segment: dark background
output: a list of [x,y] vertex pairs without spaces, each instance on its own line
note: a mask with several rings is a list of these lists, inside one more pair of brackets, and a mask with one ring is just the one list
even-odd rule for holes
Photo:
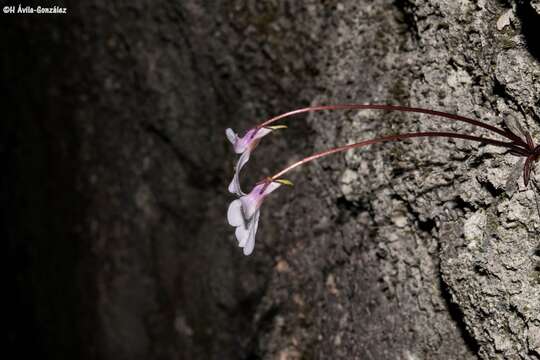
[[[230,197],[226,191],[235,158],[223,132],[229,126],[239,131],[277,110],[307,104],[306,97],[298,93],[313,70],[304,65],[311,58],[298,59],[302,68],[281,84],[279,71],[264,54],[251,47],[262,47],[255,34],[249,40],[244,32],[251,15],[272,11],[273,7],[256,9],[253,4],[200,2],[89,1],[51,3],[68,8],[68,15],[2,15],[1,50],[2,119],[1,124],[1,236],[5,245],[8,304],[6,308],[9,350],[19,358],[185,358],[242,358],[253,345],[241,338],[250,332],[252,312],[265,284],[265,273],[254,274],[247,286],[237,282],[243,272],[272,267],[267,260],[244,259],[237,249],[225,216]],[[261,156],[269,159],[268,167],[279,163],[280,139],[276,149]],[[300,124],[292,133],[303,131]]]

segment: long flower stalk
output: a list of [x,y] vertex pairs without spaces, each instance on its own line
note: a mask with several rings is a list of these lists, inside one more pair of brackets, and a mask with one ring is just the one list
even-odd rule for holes
[[357,143],[341,146],[316,153],[292,164],[263,181],[275,181],[293,169],[307,163],[323,157],[357,148],[380,143],[398,141],[412,138],[431,137],[440,137],[461,139],[483,143],[501,147],[507,148],[517,155],[527,155],[523,149],[512,142],[506,142],[489,138],[451,132],[415,132],[413,133],[409,133],[386,136],[362,141]]
[[294,110],[271,118],[263,122],[257,126],[257,129],[267,127],[277,121],[291,116],[309,112],[314,112],[328,110],[358,110],[369,109],[406,112],[419,113],[426,114],[468,123],[485,129],[495,133],[521,145],[527,145],[519,136],[508,130],[497,127],[481,121],[462,116],[434,110],[420,108],[395,105],[381,104],[337,104],[335,105],[324,105],[308,107]]
[[[431,137],[461,139],[506,148],[511,154],[526,158],[523,169],[523,179],[526,187],[529,183],[530,175],[534,165],[540,158],[540,145],[536,145],[528,132],[521,131],[523,136],[519,136],[511,130],[494,126],[484,122],[457,115],[426,109],[391,105],[369,104],[341,104],[337,105],[323,105],[304,108],[291,111],[267,120],[246,132],[244,136],[240,137],[230,129],[226,130],[227,137],[234,147],[236,153],[241,154],[235,170],[235,175],[229,187],[229,191],[236,194],[239,198],[230,203],[227,214],[228,223],[235,228],[235,235],[246,256],[253,251],[259,221],[261,205],[267,196],[282,185],[291,185],[291,182],[282,178],[288,172],[302,165],[327,156],[375,144],[399,141],[409,139]],[[347,145],[341,146],[316,153],[286,167],[270,177],[267,177],[255,185],[249,193],[245,193],[240,189],[239,172],[249,159],[250,154],[262,138],[273,131],[286,126],[281,125],[271,126],[273,122],[298,114],[315,111],[332,110],[353,110],[374,109],[428,114],[466,123],[482,128],[503,137],[505,141],[487,137],[451,132],[433,131],[415,132],[391,135],[374,138]]]

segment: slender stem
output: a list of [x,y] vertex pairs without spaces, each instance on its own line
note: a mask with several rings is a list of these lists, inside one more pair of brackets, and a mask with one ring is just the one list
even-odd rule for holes
[[269,178],[272,182],[273,181],[281,177],[288,172],[297,167],[320,158],[336,153],[342,152],[357,148],[379,143],[398,141],[411,138],[432,137],[441,137],[463,139],[511,149],[519,153],[523,153],[523,149],[519,148],[515,144],[484,137],[463,134],[448,132],[415,132],[413,133],[409,133],[380,137],[323,151],[305,158],[288,166]]
[[453,114],[432,110],[420,108],[394,105],[380,104],[339,104],[335,105],[324,105],[308,107],[295,110],[279,115],[269,119],[257,126],[259,128],[267,126],[279,120],[290,116],[308,112],[311,112],[327,110],[350,110],[373,109],[419,113],[427,114],[446,118],[471,124],[494,132],[514,142],[524,145],[524,141],[516,135],[497,127],[484,122]]

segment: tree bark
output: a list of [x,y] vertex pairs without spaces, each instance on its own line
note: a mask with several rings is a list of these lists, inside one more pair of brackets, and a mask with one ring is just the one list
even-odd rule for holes
[[[379,145],[321,160],[289,175],[295,188],[281,188],[264,203],[254,255],[243,257],[224,214],[232,197],[226,191],[236,159],[223,133],[227,126],[241,132],[270,116],[307,105],[344,102],[401,104],[446,111],[501,125],[507,120],[519,123],[540,142],[540,55],[538,43],[540,8],[538,1],[350,0],[334,1],[127,1],[107,2],[67,3],[67,16],[33,18],[14,16],[3,35],[5,50],[1,70],[6,90],[2,157],[9,164],[2,183],[4,201],[14,211],[2,213],[15,295],[11,345],[35,344],[24,351],[46,357],[127,359],[540,359],[540,261],[538,189],[523,186],[518,158],[496,148],[455,140],[417,140]],[[243,184],[252,183],[313,152],[377,136],[420,130],[448,130],[487,135],[474,127],[427,116],[378,111],[344,111],[300,116],[285,122],[290,127],[264,138],[250,161]]]

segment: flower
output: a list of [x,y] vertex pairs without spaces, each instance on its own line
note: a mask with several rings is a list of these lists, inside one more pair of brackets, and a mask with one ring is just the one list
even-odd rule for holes
[[281,186],[283,182],[279,180],[277,181],[267,181],[257,184],[250,192],[231,202],[228,209],[227,218],[230,225],[236,228],[235,233],[239,246],[243,248],[244,255],[250,255],[254,249],[255,241],[255,236],[257,231],[260,214],[260,207],[264,199],[272,192]]
[[238,154],[242,154],[247,150],[251,151],[257,144],[259,139],[265,136],[271,132],[273,128],[262,127],[264,128],[255,128],[248,130],[244,136],[240,137],[230,128],[226,129],[226,135],[229,141],[233,144],[235,152]]
[[273,130],[270,128],[255,128],[248,130],[243,137],[239,137],[232,129],[228,128],[226,131],[226,135],[229,141],[233,144],[234,150],[237,154],[242,154],[237,162],[233,178],[228,188],[229,192],[236,194],[240,196],[245,195],[241,189],[240,185],[239,174],[242,169],[248,161],[252,150],[256,147],[261,138],[268,134]]
[[241,170],[245,165],[248,161],[250,156],[250,151],[245,151],[240,157],[236,165],[234,174],[233,178],[228,187],[228,191],[239,196],[245,195],[241,188],[239,176]]

